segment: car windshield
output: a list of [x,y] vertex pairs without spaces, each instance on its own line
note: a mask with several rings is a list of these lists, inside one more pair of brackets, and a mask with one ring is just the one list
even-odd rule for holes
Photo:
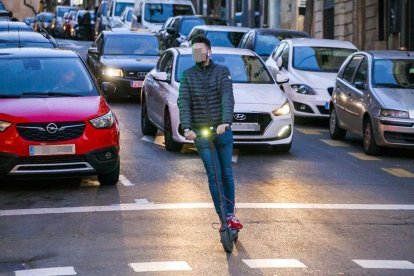
[[145,21],[152,23],[164,23],[168,18],[176,16],[185,15],[193,15],[192,6],[188,5],[168,4],[145,4]]
[[59,9],[58,7],[57,13],[57,17],[63,17],[63,16],[65,12],[69,12],[69,11],[74,8],[68,7],[60,7]]
[[275,47],[280,41],[280,39],[273,35],[267,35],[259,34],[256,36],[255,47],[254,45],[254,50],[258,55],[263,56],[270,56],[271,53]]
[[104,50],[104,55],[136,55],[159,56],[160,54],[161,46],[157,37],[153,36],[135,35],[137,36],[127,35],[129,36],[108,36],[105,43]]
[[53,44],[49,42],[38,42],[20,41],[21,42],[15,41],[0,41],[0,49],[7,48],[25,48],[29,47],[44,48],[55,48]]
[[405,89],[414,88],[414,59],[382,59],[374,61],[373,72],[373,86],[379,88],[398,88]]
[[343,62],[351,53],[356,51],[352,49],[340,48],[316,47],[302,46],[294,47],[293,60],[293,67],[299,70],[319,72],[338,72]]
[[186,19],[181,22],[180,30],[180,34],[187,36],[188,36],[189,32],[196,26],[203,25],[205,24],[204,20],[200,18],[196,18],[194,19]]
[[230,47],[235,48],[238,46],[241,39],[245,33],[243,32],[237,32],[217,31],[209,31],[206,33],[206,37],[210,40],[212,46],[221,47]]
[[118,16],[120,16],[125,9],[125,8],[129,7],[133,7],[134,3],[127,3],[121,2],[117,2],[115,6],[115,14],[113,15]]
[[[229,69],[232,79],[232,83],[247,83],[266,84],[270,84],[274,83],[274,82],[267,69],[263,62],[258,57],[254,56],[241,55],[219,54],[213,54],[212,59],[215,63],[219,64],[224,65]],[[191,55],[181,55],[178,60],[176,74],[176,80],[178,83],[184,71],[193,66],[194,66],[194,61]]]
[[40,58],[35,57],[31,58],[0,58],[0,98],[13,97],[42,97],[73,96],[98,96],[99,94],[82,61],[78,58]]

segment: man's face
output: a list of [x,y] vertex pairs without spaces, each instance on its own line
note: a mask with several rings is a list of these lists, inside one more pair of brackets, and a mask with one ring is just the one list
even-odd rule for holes
[[204,43],[195,43],[192,47],[192,52],[193,58],[196,63],[202,63],[207,61],[210,50],[208,48]]

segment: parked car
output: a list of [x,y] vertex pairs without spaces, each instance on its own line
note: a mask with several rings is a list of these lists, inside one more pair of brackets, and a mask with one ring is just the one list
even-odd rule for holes
[[381,147],[403,147],[414,148],[414,52],[392,51],[370,51],[368,52],[358,52],[351,55],[343,64],[338,74],[330,106],[330,134],[333,139],[343,139],[348,131],[353,133],[363,138],[363,145],[365,153],[371,155],[381,154]]
[[18,31],[22,32],[26,31],[31,32],[33,32],[33,29],[25,23],[23,22],[4,21],[0,21],[0,32]]
[[274,76],[280,74],[290,80],[282,86],[284,91],[293,104],[294,108],[294,115],[304,117],[329,117],[329,103],[333,90],[337,73],[344,60],[357,49],[352,43],[344,41],[323,39],[303,38],[295,38],[281,41],[272,52],[271,56],[267,59],[266,64]]
[[36,23],[34,29],[36,31],[40,31],[41,28],[45,29],[46,31],[50,33],[51,29],[51,25],[54,15],[53,13],[47,12],[42,12],[36,15]]
[[194,6],[191,0],[136,0],[134,6],[134,13],[135,17],[132,23],[132,28],[135,29],[145,28],[157,32],[159,32],[163,24],[171,17],[183,15],[194,15],[195,11]]
[[290,38],[309,38],[310,36],[305,32],[293,30],[281,29],[272,29],[261,28],[257,29],[253,29],[244,35],[240,43],[239,48],[243,48],[252,50],[258,54],[265,62],[272,52],[276,45],[280,43],[280,41]]
[[237,48],[242,38],[249,30],[248,28],[229,26],[225,26],[211,25],[209,26],[205,25],[197,26],[193,28],[189,35],[187,40],[181,43],[180,47],[189,47],[191,40],[198,36],[202,36],[207,37],[210,41],[212,46],[219,47],[226,47]]
[[34,16],[32,17],[28,17],[24,18],[23,22],[30,27],[31,27],[32,31],[33,30],[36,22],[36,17]]
[[103,0],[101,1],[96,14],[94,30],[95,32],[94,31],[95,40],[99,34],[104,30],[105,30],[107,23],[107,17],[106,17],[108,9],[109,0]]
[[55,37],[60,37],[62,36],[63,26],[65,22],[63,17],[65,13],[68,13],[73,10],[76,10],[76,8],[71,6],[56,6],[56,7],[53,19],[51,25],[51,34]]
[[125,8],[134,6],[134,0],[110,0],[108,6],[108,8],[106,16],[106,23],[105,30],[110,30],[115,27],[115,26],[119,21],[121,15]]
[[228,25],[227,21],[223,19],[219,18],[210,17],[197,15],[191,16],[179,16],[171,18],[172,19],[167,21],[170,22],[160,30],[160,35],[166,47],[167,48],[180,46],[180,44],[186,40],[188,35],[193,28],[193,27],[203,25]]
[[116,29],[131,30],[131,26],[134,15],[133,12],[133,7],[129,7],[125,8],[120,17],[118,22],[114,24],[113,30]]
[[[292,143],[293,127],[293,118],[289,101],[281,90],[261,59],[254,52],[245,49],[217,48],[212,47],[212,59],[215,63],[227,66],[231,74],[235,101],[233,130],[235,144],[271,145],[282,151],[289,151]],[[170,151],[180,150],[183,143],[190,143],[184,136],[180,123],[177,103],[180,79],[184,71],[194,65],[191,48],[185,47],[169,48],[161,57],[156,67],[147,76],[145,80],[142,95],[141,121],[142,133],[146,135],[155,135],[158,129],[164,132],[166,149]]]
[[15,31],[11,32],[0,32],[0,49],[5,48],[24,48],[28,47],[49,48],[58,48],[58,44],[53,38],[46,34],[42,34],[34,32],[26,32]]
[[[77,178],[86,175],[97,175],[99,182],[103,185],[114,185],[118,182],[120,165],[119,150],[119,128],[117,119],[99,88],[95,83],[86,66],[79,55],[72,51],[31,48],[17,49],[0,49],[0,176],[12,176],[73,177]],[[114,86],[108,83],[103,86],[107,90],[114,90]]]
[[163,44],[161,43],[158,35],[150,32],[137,32],[125,31],[119,32],[103,31],[98,37],[88,51],[87,58],[87,63],[98,81],[100,83],[108,81],[116,85],[117,89],[115,94],[109,95],[110,98],[121,97],[130,97],[139,99],[144,80],[147,73],[155,67],[160,55],[164,50]]

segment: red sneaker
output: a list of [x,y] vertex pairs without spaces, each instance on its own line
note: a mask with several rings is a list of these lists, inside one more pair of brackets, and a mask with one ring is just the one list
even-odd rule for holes
[[228,218],[227,222],[229,227],[234,230],[239,230],[243,228],[243,226],[239,220],[234,216],[230,216],[232,217]]

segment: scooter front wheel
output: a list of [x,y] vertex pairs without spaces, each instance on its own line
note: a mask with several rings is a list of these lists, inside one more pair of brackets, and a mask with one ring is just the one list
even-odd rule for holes
[[223,246],[224,251],[228,253],[232,253],[233,249],[233,234],[231,229],[230,228],[226,228],[225,230],[220,232],[221,242]]
[[232,230],[233,240],[235,244],[238,240],[238,234],[239,230]]

